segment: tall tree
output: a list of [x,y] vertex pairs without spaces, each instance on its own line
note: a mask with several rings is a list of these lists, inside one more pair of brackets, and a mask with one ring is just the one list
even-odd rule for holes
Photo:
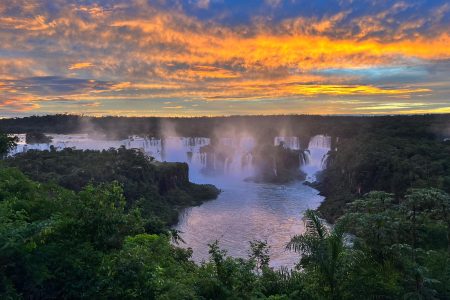
[[16,147],[18,140],[19,139],[15,136],[11,136],[4,133],[0,132],[0,157],[5,157],[9,152],[10,151]]
[[307,272],[311,272],[311,274],[316,274],[321,286],[316,293],[323,293],[323,296],[328,299],[340,299],[339,281],[345,280],[343,270],[346,269],[350,261],[347,255],[348,248],[345,243],[344,238],[344,233],[339,226],[335,226],[333,229],[329,229],[314,211],[308,210],[305,214],[306,233],[294,236],[287,245],[287,249],[292,250],[301,254],[300,266]]

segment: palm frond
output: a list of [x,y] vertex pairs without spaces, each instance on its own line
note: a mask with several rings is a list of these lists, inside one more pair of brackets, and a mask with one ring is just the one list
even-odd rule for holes
[[327,236],[328,232],[327,228],[326,227],[315,211],[311,210],[307,210],[305,213],[304,217],[305,219],[306,233],[310,235],[315,236],[321,239],[323,239]]

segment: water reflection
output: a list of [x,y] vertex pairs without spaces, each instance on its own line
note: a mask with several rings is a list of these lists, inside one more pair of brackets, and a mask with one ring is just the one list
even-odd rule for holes
[[232,184],[222,184],[218,182],[213,182],[223,190],[222,194],[216,200],[205,203],[201,206],[187,209],[182,213],[177,229],[183,232],[182,237],[187,244],[181,246],[193,248],[193,259],[198,262],[208,259],[208,244],[218,239],[222,248],[228,251],[230,255],[237,257],[247,257],[249,248],[249,241],[256,240],[266,240],[270,246],[271,265],[275,267],[284,266],[292,267],[298,260],[298,255],[285,250],[286,244],[294,234],[298,234],[304,231],[302,217],[303,212],[307,209],[316,209],[322,200],[317,191],[298,182],[287,185],[278,185],[236,181]]

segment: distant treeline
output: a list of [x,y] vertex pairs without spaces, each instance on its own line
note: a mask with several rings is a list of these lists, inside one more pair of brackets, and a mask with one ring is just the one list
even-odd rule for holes
[[120,138],[135,134],[152,136],[169,135],[216,137],[218,136],[248,133],[259,139],[268,139],[278,135],[288,135],[300,137],[303,146],[312,135],[319,134],[326,134],[342,138],[349,138],[362,133],[380,129],[400,131],[406,136],[417,137],[438,138],[450,136],[450,114],[441,115],[381,116],[328,116],[294,115],[254,116],[206,117],[177,118],[143,117],[94,117],[71,115],[59,115],[37,116],[0,120],[0,128],[7,133],[24,133],[33,132],[66,134],[83,132],[104,134],[112,138]]

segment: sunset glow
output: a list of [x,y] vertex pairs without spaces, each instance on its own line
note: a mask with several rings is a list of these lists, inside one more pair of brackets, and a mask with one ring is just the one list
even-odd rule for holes
[[184,116],[287,113],[330,114],[446,113],[450,104],[450,4],[446,1],[332,1],[325,3],[310,1],[229,1],[225,0],[155,1],[73,1],[69,0],[47,1],[12,0],[0,3],[0,110],[2,117],[52,113],[81,113],[93,115],[133,115]]

